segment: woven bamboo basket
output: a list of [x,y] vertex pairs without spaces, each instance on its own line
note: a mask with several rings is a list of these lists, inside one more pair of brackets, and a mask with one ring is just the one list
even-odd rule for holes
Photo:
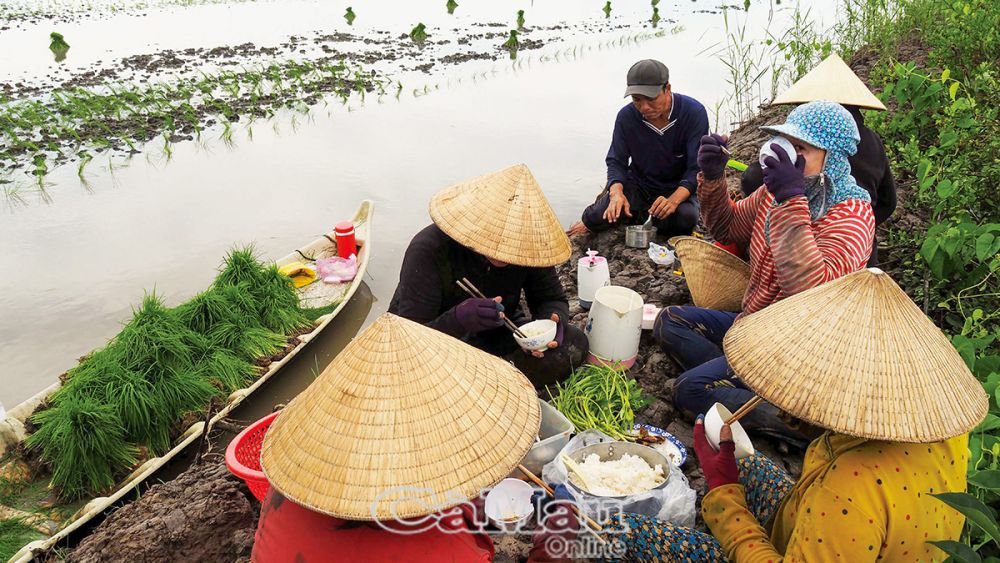
[[750,279],[750,265],[733,254],[706,241],[690,236],[672,237],[669,242],[674,248],[683,268],[684,274],[695,306],[725,311],[741,311],[742,301]]

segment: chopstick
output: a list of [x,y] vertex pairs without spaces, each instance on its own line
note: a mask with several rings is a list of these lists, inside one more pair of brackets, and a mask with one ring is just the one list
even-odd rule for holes
[[733,415],[726,420],[724,424],[729,425],[739,420],[759,405],[763,400],[763,398],[755,395],[752,399],[739,408]]
[[[604,529],[588,516],[580,511],[579,507],[575,504],[570,504],[571,508],[578,518],[583,519],[587,524],[586,528],[602,543],[608,543],[597,532]],[[518,464],[518,469],[524,474],[533,482],[544,490],[554,499],[556,494],[551,487],[550,487],[522,464]]]
[[[477,289],[474,284],[466,278],[463,277],[461,280],[456,280],[456,284],[472,297],[478,298],[489,299]],[[527,338],[527,336],[511,321],[505,316],[502,318],[509,329],[520,338]]]

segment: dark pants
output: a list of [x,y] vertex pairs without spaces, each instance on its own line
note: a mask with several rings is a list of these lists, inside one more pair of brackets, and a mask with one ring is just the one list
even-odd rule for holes
[[[747,388],[729,366],[721,347],[723,338],[738,314],[690,306],[670,306],[661,311],[654,324],[653,334],[661,348],[686,370],[677,378],[674,387],[674,401],[676,407],[691,417],[704,413],[716,402],[722,403],[733,413],[753,397],[754,393]],[[808,438],[781,420],[778,409],[765,401],[739,421],[745,429],[754,429],[764,434],[779,438],[799,446],[807,444]]]
[[[590,231],[595,232],[606,230],[620,224],[634,225],[644,223],[649,216],[648,211],[658,196],[669,196],[672,191],[663,193],[653,193],[632,184],[623,184],[623,193],[630,206],[631,219],[623,211],[618,221],[610,224],[603,216],[610,202],[610,192],[606,190],[589,206],[583,211],[582,222]],[[659,235],[665,236],[690,235],[697,224],[699,217],[699,208],[696,196],[693,195],[678,206],[676,211],[665,219],[653,219],[652,225],[656,228]]]
[[572,325],[566,325],[562,345],[555,349],[545,350],[543,358],[537,358],[521,349],[514,340],[509,330],[505,328],[482,333],[469,339],[468,344],[494,355],[501,357],[513,363],[516,368],[526,375],[533,385],[538,389],[564,380],[577,368],[583,364],[589,350],[588,338],[582,330]]

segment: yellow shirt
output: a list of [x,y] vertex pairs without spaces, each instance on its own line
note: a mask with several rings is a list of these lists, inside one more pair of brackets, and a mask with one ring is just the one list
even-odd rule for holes
[[828,432],[813,442],[806,452],[802,476],[782,502],[765,530],[748,509],[743,487],[737,484],[719,487],[707,493],[702,504],[703,518],[730,560],[738,563],[792,561],[825,562],[896,561],[943,561],[947,556],[927,541],[958,540],[964,523],[963,516],[928,493],[965,492],[968,454],[966,433],[942,442],[927,444],[874,441]]

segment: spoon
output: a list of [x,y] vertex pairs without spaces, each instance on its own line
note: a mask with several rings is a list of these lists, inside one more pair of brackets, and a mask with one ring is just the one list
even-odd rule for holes
[[652,226],[653,216],[650,214],[647,219],[642,225],[642,230],[647,230],[651,228]]
[[562,454],[561,459],[568,469],[577,475],[581,484],[583,489],[589,492],[593,490],[591,486],[575,461],[571,459],[567,454]]

